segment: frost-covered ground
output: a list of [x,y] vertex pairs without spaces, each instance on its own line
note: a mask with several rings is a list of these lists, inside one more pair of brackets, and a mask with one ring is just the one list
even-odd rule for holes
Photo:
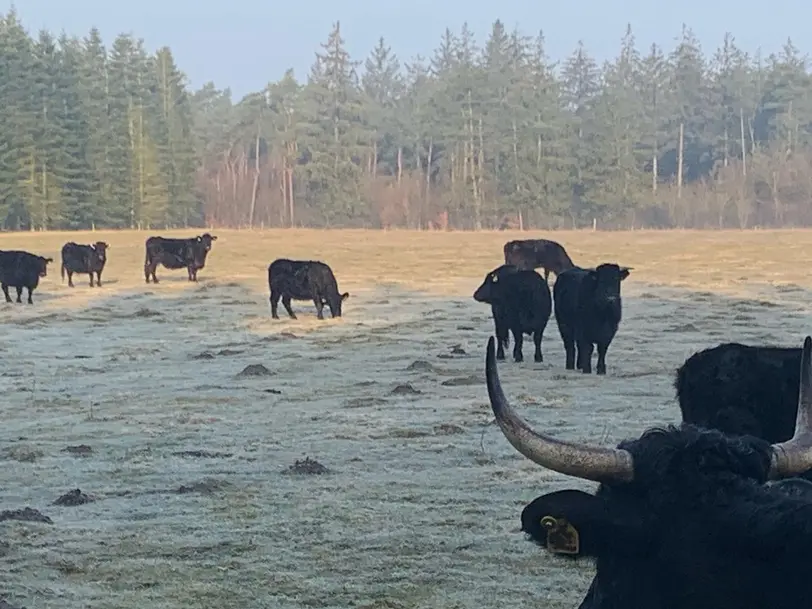
[[[557,560],[525,540],[518,530],[521,507],[539,494],[566,487],[590,489],[591,485],[543,470],[517,455],[492,422],[484,381],[484,348],[492,327],[489,309],[470,298],[486,271],[499,264],[504,240],[537,235],[510,233],[444,234],[287,231],[213,233],[220,235],[198,285],[186,282],[184,272],[159,269],[160,285],[145,285],[142,272],[144,232],[94,233],[112,245],[103,288],[90,290],[85,277],[74,277],[75,289],[60,283],[58,262],[35,294],[35,306],[0,304],[0,510],[37,509],[53,522],[0,521],[0,598],[31,608],[228,607],[439,608],[578,607],[594,571],[589,563]],[[564,234],[554,236],[583,265],[611,259],[635,268],[624,286],[624,322],[609,352],[607,377],[567,372],[554,318],[545,333],[543,365],[532,362],[532,341],[525,341],[525,363],[503,362],[499,369],[506,392],[532,423],[561,437],[609,444],[679,418],[672,387],[674,369],[694,351],[728,340],[798,346],[810,328],[808,262],[812,232]],[[318,322],[310,302],[293,302],[300,320],[269,319],[265,270],[272,258],[322,258],[334,267],[341,291],[351,291],[343,319]],[[23,248],[56,258],[64,241],[90,242],[90,234],[0,236],[0,248]],[[290,474],[287,468],[308,456],[330,469],[323,475]],[[54,505],[56,498],[77,487],[96,500],[82,505]],[[247,366],[264,365],[259,375],[241,374]]]

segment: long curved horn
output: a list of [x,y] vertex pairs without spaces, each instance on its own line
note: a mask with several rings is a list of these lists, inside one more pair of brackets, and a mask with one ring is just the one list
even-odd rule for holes
[[774,479],[799,475],[812,467],[812,337],[808,336],[804,339],[801,361],[798,408],[794,435],[790,440],[772,445],[773,453],[770,471],[770,477]]
[[511,444],[523,455],[540,465],[563,474],[598,482],[609,482],[613,481],[630,482],[633,478],[633,462],[631,454],[626,450],[591,447],[555,439],[534,431],[512,408],[503,393],[497,371],[494,347],[494,339],[491,335],[487,344],[486,361],[486,382],[491,406],[501,430]]

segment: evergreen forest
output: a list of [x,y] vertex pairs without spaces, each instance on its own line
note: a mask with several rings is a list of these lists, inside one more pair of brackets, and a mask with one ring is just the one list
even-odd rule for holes
[[497,20],[486,39],[478,42],[465,24],[457,32],[447,29],[430,55],[401,60],[382,38],[365,58],[350,57],[338,22],[315,53],[309,75],[287,74],[239,100],[212,82],[192,91],[168,46],[151,53],[134,35],[120,34],[106,47],[97,29],[80,38],[43,31],[31,35],[14,10],[0,17],[0,227],[6,230],[209,227],[342,227],[448,229],[537,228],[741,228],[812,225],[812,81],[804,57],[789,39],[778,53],[765,56],[743,52],[729,33],[715,49],[702,49],[687,25],[672,49],[638,48],[631,28],[619,33],[617,57],[600,66],[582,43],[558,63],[547,57],[543,34],[508,30]]

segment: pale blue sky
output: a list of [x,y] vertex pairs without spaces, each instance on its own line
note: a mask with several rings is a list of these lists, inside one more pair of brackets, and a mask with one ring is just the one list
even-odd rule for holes
[[[631,23],[639,48],[646,49],[653,41],[671,50],[684,22],[693,29],[708,56],[721,42],[725,31],[730,31],[742,47],[751,52],[760,47],[765,55],[779,50],[789,36],[803,53],[809,52],[808,32],[812,14],[811,0],[771,0],[768,4],[735,0],[681,0],[674,2],[643,0],[568,0],[559,3],[541,0],[444,0],[387,0],[367,3],[360,0],[228,0],[134,0],[126,3],[109,0],[16,0],[15,5],[25,27],[33,34],[41,28],[83,36],[95,24],[108,45],[118,33],[129,32],[144,40],[149,51],[168,44],[194,89],[211,79],[219,88],[230,86],[236,99],[281,77],[287,67],[293,67],[298,78],[305,78],[319,44],[325,41],[334,20],[340,20],[344,39],[353,58],[363,60],[382,34],[402,61],[418,53],[430,57],[446,26],[457,32],[465,20],[481,43],[498,17],[511,29],[517,24],[522,32],[533,35],[543,28],[550,56],[557,60],[571,53],[580,38],[599,61],[614,57],[627,22]],[[13,2],[0,0],[1,12],[7,12]]]

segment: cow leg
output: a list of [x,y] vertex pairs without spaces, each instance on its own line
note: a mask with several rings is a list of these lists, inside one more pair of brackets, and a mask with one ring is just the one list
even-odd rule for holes
[[96,276],[97,276],[96,281],[96,287],[100,287],[102,286],[101,277],[101,271],[97,271]]
[[16,302],[21,304],[22,300],[22,294],[23,288],[20,286],[16,286],[17,299]]
[[596,374],[601,375],[606,375],[606,366],[605,359],[608,349],[609,344],[604,342],[599,342],[597,345],[597,350],[598,356],[596,368]]
[[497,360],[504,360],[505,356],[504,349],[509,346],[509,332],[507,328],[504,328],[497,323],[495,331],[497,340],[497,352],[496,356]]
[[523,361],[522,347],[523,345],[523,334],[521,330],[511,329],[514,339],[514,347],[513,351],[514,361],[518,363]]
[[6,302],[11,304],[12,300],[10,296],[9,293],[8,285],[4,283],[2,284],[0,284],[0,285],[5,296]]
[[533,339],[535,347],[534,358],[534,362],[543,362],[543,357],[541,349],[542,338],[543,336],[543,331],[539,329],[535,329],[533,333]]
[[576,347],[573,330],[568,326],[562,323],[559,323],[559,328],[566,355],[566,360],[565,367],[567,370],[571,370],[575,369],[576,357]]
[[27,300],[28,304],[33,304],[32,293],[33,292],[33,288],[29,286],[28,288],[27,286],[28,296]]
[[273,319],[279,319],[277,310],[279,301],[281,294],[278,292],[272,290],[269,298],[271,310],[271,314]]
[[73,272],[69,270],[67,271],[68,277],[68,283],[69,287],[74,287],[74,285],[72,281],[72,278]]
[[317,319],[324,320],[323,311],[324,305],[321,298],[317,296],[313,298],[317,313]]
[[89,282],[90,287],[94,287],[94,275],[92,271],[89,273],[89,277],[90,283]]
[[284,295],[281,300],[284,307],[289,315],[291,319],[298,319],[292,310],[291,305],[291,299],[289,295]]
[[580,340],[578,345],[580,365],[579,366],[583,373],[588,374],[592,373],[591,364],[591,360],[594,349],[593,343],[589,341]]
[[157,284],[159,282],[156,276],[157,263],[149,263],[149,262],[145,264],[145,273],[146,283],[150,283],[150,274],[152,278],[152,282]]

